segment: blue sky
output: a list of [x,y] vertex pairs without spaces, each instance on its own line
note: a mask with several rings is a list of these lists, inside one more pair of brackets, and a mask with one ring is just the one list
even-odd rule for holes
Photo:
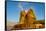
[[26,10],[31,8],[31,10],[32,8],[35,13],[36,17],[37,20],[43,20],[44,18],[44,16],[45,12],[44,14],[45,10],[45,5],[46,4],[42,3],[30,2],[22,2],[12,1],[14,2],[10,1],[8,2],[7,3],[7,20],[14,21],[18,22],[19,21],[20,11],[22,10]]

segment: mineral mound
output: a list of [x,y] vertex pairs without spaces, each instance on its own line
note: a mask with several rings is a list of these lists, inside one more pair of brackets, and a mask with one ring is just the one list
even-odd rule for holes
[[[42,27],[42,24],[39,23],[33,23],[36,22],[36,17],[34,11],[31,9],[29,9],[28,12],[22,11],[20,12],[20,16],[19,23],[18,24],[13,26],[12,30],[17,30],[21,29],[19,30],[24,29],[29,29],[40,28]],[[39,26],[36,25],[38,24]]]

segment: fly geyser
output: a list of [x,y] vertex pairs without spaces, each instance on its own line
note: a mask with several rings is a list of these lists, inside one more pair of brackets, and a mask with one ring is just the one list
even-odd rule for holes
[[39,28],[39,25],[38,27],[37,24],[40,25],[40,27],[42,27],[42,23],[41,26],[40,23],[34,23],[37,22],[36,19],[36,17],[32,9],[30,9],[26,12],[27,11],[22,11],[20,12],[20,16],[19,23],[15,25],[14,26],[12,29],[13,30],[17,30],[21,29],[19,30],[24,29],[30,29],[35,28]]
[[27,23],[32,24],[33,24],[33,23],[36,19],[36,15],[35,17],[34,13],[32,9],[29,9],[28,12],[22,11],[20,14],[20,24],[29,24]]

